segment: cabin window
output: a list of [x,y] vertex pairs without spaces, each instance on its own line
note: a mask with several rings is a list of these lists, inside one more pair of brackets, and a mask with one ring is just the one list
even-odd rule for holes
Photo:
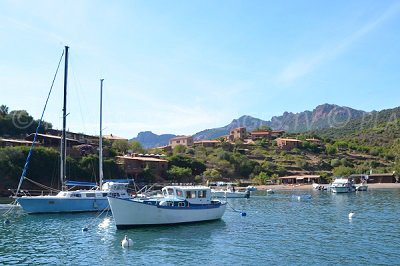
[[72,194],[71,197],[79,197],[80,199],[81,195],[82,194]]
[[168,195],[174,196],[172,195],[174,195],[174,191],[173,188],[168,188]]
[[179,202],[178,205],[180,207],[184,207],[185,206],[185,202]]
[[103,197],[107,197],[108,193],[102,193]]
[[194,191],[186,191],[186,198],[196,198],[196,192]]
[[206,198],[207,192],[206,190],[200,190],[202,191],[198,191],[198,198]]
[[176,190],[176,193],[178,197],[182,197],[183,196],[183,192],[180,190]]
[[95,197],[95,193],[86,193],[86,197]]

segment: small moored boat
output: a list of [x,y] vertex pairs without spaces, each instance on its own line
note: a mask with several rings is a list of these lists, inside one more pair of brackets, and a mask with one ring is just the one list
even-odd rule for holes
[[243,191],[240,191],[236,189],[232,186],[228,186],[224,188],[219,188],[211,189],[211,193],[213,197],[218,198],[249,198],[250,196],[250,190],[247,189]]
[[331,192],[336,193],[343,193],[354,192],[356,189],[353,183],[352,179],[340,177],[341,178],[336,178],[330,187]]
[[108,199],[117,229],[122,229],[141,226],[160,225],[174,224],[207,221],[220,219],[223,215],[226,209],[226,202],[222,202],[211,197],[211,188],[204,186],[167,186],[162,189],[162,197],[148,198],[134,198],[128,199],[109,197]]

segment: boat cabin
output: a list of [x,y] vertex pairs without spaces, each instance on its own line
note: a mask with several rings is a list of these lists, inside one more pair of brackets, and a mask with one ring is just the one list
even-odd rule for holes
[[211,188],[204,186],[167,186],[162,189],[163,196],[167,201],[168,199],[178,201],[186,201],[192,204],[209,204],[211,201]]

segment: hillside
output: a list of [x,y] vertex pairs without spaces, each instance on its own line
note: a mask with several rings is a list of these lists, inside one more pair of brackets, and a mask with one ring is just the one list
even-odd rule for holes
[[237,119],[231,120],[233,121],[229,124],[223,127],[211,129],[207,129],[199,132],[193,135],[194,139],[194,140],[198,140],[213,139],[226,135],[228,135],[230,131],[231,130],[238,127],[246,127],[247,131],[251,131],[262,126],[264,126],[268,125],[268,122],[263,120],[246,115],[244,115]]
[[[308,110],[298,113],[285,112],[282,116],[273,116],[270,121],[266,121],[247,115],[241,116],[240,118],[232,120],[232,122],[222,127],[208,129],[198,132],[193,135],[195,141],[200,140],[215,139],[225,135],[228,135],[231,129],[239,127],[246,127],[247,131],[252,131],[257,128],[264,126],[268,126],[275,130],[284,130],[290,133],[308,132],[307,131],[341,126],[352,120],[361,118],[367,115],[369,113],[363,111],[357,110],[347,107],[330,104],[324,104],[318,106],[310,112]],[[163,135],[157,135],[151,132],[147,131],[138,134],[138,136],[132,140],[137,140],[146,148],[150,147],[163,146],[168,144],[168,140],[167,135],[171,138],[176,135],[169,134]]]
[[324,138],[337,139],[357,139],[361,142],[379,146],[383,143],[390,143],[400,137],[400,127],[399,123],[400,115],[400,107],[390,109],[386,109],[381,111],[374,111],[366,114],[361,117],[351,120],[344,124],[337,127],[334,127],[311,131],[312,133]]

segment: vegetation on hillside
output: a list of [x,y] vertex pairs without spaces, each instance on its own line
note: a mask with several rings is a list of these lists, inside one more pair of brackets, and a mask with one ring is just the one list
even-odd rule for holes
[[[306,174],[319,174],[328,182],[333,176],[366,173],[370,171],[385,173],[400,172],[400,118],[400,107],[395,109],[372,113],[365,117],[351,121],[341,127],[303,133],[287,133],[285,137],[295,137],[303,142],[298,148],[287,151],[280,150],[277,146],[275,141],[258,140],[251,144],[245,144],[241,141],[230,143],[223,141],[213,148],[200,146],[188,147],[177,145],[173,151],[167,153],[168,168],[162,177],[166,182],[200,183],[222,180],[240,182],[245,180],[257,184],[268,184],[280,176]],[[40,147],[36,147],[33,152],[26,177],[53,187],[59,185],[59,152],[55,149]],[[16,188],[28,151],[30,147],[8,147],[0,149],[0,190],[5,191],[9,188]],[[128,152],[161,154],[162,150],[152,149],[144,149],[138,141],[117,141],[112,144],[105,141],[105,145],[109,151],[108,156],[104,161],[104,173],[107,178],[121,178],[124,174],[120,166],[116,162],[115,156],[124,154]],[[98,176],[98,155],[88,154],[79,159],[67,158],[67,173],[71,180],[95,181]],[[33,129],[10,129],[6,126],[15,114],[2,105],[0,115],[0,136],[21,136],[21,134],[31,133]],[[155,179],[150,168],[145,167],[141,177],[152,183]],[[17,111],[28,121],[34,125],[35,121],[24,111]],[[322,140],[320,145],[306,140],[312,138],[318,138]],[[52,126],[46,122],[44,126]]]

